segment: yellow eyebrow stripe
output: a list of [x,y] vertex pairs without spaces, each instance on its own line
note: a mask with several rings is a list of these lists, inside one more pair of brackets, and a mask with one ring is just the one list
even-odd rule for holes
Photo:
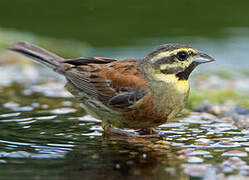
[[172,55],[176,54],[181,51],[192,51],[194,53],[199,53],[197,51],[191,48],[178,48],[180,49],[176,49],[172,51],[170,51],[162,52],[155,56],[152,60],[152,62],[154,62],[159,59],[163,57],[171,56]]

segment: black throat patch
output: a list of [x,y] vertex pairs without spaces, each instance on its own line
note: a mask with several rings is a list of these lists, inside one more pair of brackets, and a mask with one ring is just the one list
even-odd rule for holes
[[189,76],[191,73],[195,68],[198,64],[199,63],[193,62],[192,62],[189,67],[188,67],[183,71],[179,73],[176,74],[176,75],[179,79],[180,80],[188,80]]

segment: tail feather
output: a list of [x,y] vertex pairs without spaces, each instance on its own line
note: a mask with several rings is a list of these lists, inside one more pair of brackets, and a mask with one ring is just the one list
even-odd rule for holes
[[27,42],[16,42],[12,44],[11,44],[13,48],[9,48],[9,50],[19,53],[25,56],[30,58],[35,61],[45,65],[53,69],[55,69],[61,66],[64,59],[52,53],[47,51],[44,49],[31,44]]

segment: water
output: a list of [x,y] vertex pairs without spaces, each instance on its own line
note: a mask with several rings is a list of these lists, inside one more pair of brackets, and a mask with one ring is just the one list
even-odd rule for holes
[[[249,134],[247,129],[241,130],[228,118],[224,118],[205,113],[191,113],[188,117],[182,117],[159,127],[160,133],[166,136],[165,140],[153,139],[127,139],[119,137],[102,137],[101,121],[85,114],[80,105],[63,87],[64,81],[60,76],[39,66],[35,66],[7,54],[11,62],[1,61],[0,72],[0,179],[190,179],[221,179],[227,177],[234,179],[249,175],[249,162],[248,158]],[[221,0],[217,1],[154,1],[129,1],[122,2],[106,1],[100,2],[89,0],[82,1],[76,0],[72,2],[60,0],[49,1],[15,0],[10,1],[2,0],[0,8],[0,26],[6,33],[0,32],[0,47],[5,47],[10,41],[23,40],[48,44],[47,48],[67,57],[84,56],[102,56],[124,58],[142,57],[159,45],[170,42],[176,42],[188,44],[213,56],[217,61],[212,64],[201,66],[194,72],[197,78],[201,72],[212,76],[207,80],[201,78],[197,81],[192,78],[191,83],[196,89],[213,90],[229,89],[247,94],[249,89],[248,84],[249,60],[248,62],[249,22],[244,20],[248,17],[248,1],[238,3],[234,1]],[[214,72],[219,72],[224,78],[217,77]],[[2,49],[1,55],[5,55]],[[0,56],[2,61],[4,56]]]
[[[2,179],[26,179],[27,177],[53,179],[67,179],[85,177],[88,179],[114,179],[118,178],[135,179],[163,179],[167,177],[169,179],[183,179],[189,176],[202,178],[206,178],[213,172],[212,178],[221,174],[238,173],[247,175],[249,173],[247,164],[249,164],[247,150],[249,138],[247,131],[242,131],[235,126],[232,122],[227,122],[212,115],[203,113],[192,113],[190,117],[167,123],[159,127],[161,134],[166,134],[166,140],[150,139],[127,139],[119,137],[102,137],[101,121],[93,118],[82,111],[80,104],[69,95],[65,97],[66,90],[59,86],[57,81],[53,81],[49,83],[42,82],[28,86],[15,83],[1,89],[0,140],[0,171]],[[244,159],[237,159],[242,165],[235,164],[233,169],[227,170],[225,165],[222,165],[228,161],[234,164],[233,157]],[[43,90],[50,86],[54,83],[57,88],[57,94],[48,93],[50,90],[39,92],[39,87]],[[208,166],[208,172],[206,169],[204,166]]]

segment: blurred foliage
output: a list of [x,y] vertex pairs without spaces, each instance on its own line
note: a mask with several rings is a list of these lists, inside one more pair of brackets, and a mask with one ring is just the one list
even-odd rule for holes
[[67,38],[76,40],[85,41],[93,45],[104,46],[109,46],[133,44],[135,39],[142,38],[174,37],[181,36],[210,37],[230,36],[231,32],[230,28],[249,27],[249,21],[244,20],[249,16],[248,6],[249,8],[249,1],[217,0],[204,1],[196,0],[184,0],[180,1],[162,0],[149,1],[135,0],[118,1],[110,0],[101,1],[99,0],[76,0],[72,1],[60,0],[45,0],[41,1],[27,0],[14,0],[10,1],[6,0],[1,0],[0,13],[0,22],[2,27],[13,28],[23,31],[28,31],[51,37],[60,38]]
[[5,48],[9,47],[9,44],[16,41],[27,41],[35,44],[56,53],[57,54],[66,58],[70,58],[74,57],[85,56],[88,52],[90,50],[90,46],[85,43],[73,40],[58,39],[40,36],[30,33],[21,32],[10,30],[0,29],[0,49],[4,50]]
[[233,101],[240,107],[244,107],[249,108],[249,95],[244,93],[232,90],[227,89],[223,89],[223,90],[214,91],[210,90],[192,90],[191,92],[187,103],[186,108],[191,109],[206,102],[208,103],[217,104],[223,104],[227,102],[228,101]]

